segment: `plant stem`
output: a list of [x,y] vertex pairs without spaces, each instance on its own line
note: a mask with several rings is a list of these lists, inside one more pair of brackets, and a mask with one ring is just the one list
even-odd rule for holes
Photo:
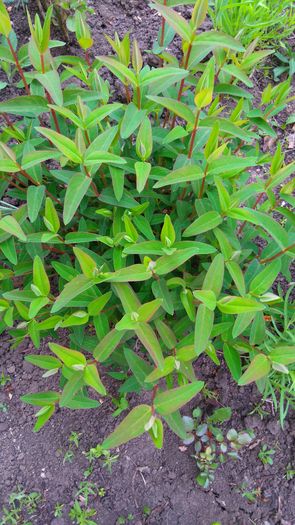
[[295,243],[293,243],[293,244],[287,247],[276,254],[268,258],[262,259],[258,262],[260,262],[260,264],[264,264],[270,262],[274,260],[288,251],[294,248],[295,248]]
[[209,166],[208,163],[207,163],[205,167],[204,175],[203,177],[201,186],[200,191],[198,197],[199,199],[202,198],[204,190],[205,182]]
[[[164,43],[165,27],[165,19],[162,15],[161,27],[161,31],[160,46],[163,47]],[[164,0],[163,5],[166,6],[167,4],[167,0]]]
[[[261,192],[256,199],[256,200],[252,208],[253,209],[255,210],[257,206],[260,202],[264,194],[264,192]],[[244,228],[247,221],[244,221],[240,226],[237,232],[237,235],[240,235],[242,232]]]
[[131,96],[129,88],[127,84],[125,84],[125,90],[127,103],[129,104],[131,100]]
[[100,196],[100,194],[93,180],[92,179],[91,175],[86,167],[84,165],[84,170],[87,177],[91,179],[91,183],[90,184],[97,198],[98,197]]
[[189,147],[188,158],[191,159],[193,151],[195,138],[198,127],[198,125],[200,114],[200,110],[198,110],[196,114],[196,116],[193,130],[191,136],[190,143]]
[[7,37],[7,41],[12,55],[17,69],[24,85],[25,90],[28,95],[30,95],[30,91],[29,87],[25,78],[24,72],[20,64],[16,53],[12,45],[11,41],[9,37]]
[[140,86],[137,86],[137,101],[138,109],[141,109],[141,95]]
[[89,51],[87,50],[85,50],[85,59],[89,68],[91,67],[91,63],[89,55]]
[[[20,166],[17,162],[19,170],[22,175],[34,185],[36,186],[40,186],[40,183],[34,180],[26,171],[22,169],[21,164]],[[62,204],[60,200],[53,195],[46,189],[46,194],[53,200],[62,206]],[[13,176],[16,176],[14,175],[10,174]]]
[[[186,69],[188,68],[188,64],[190,56],[192,49],[192,43],[190,43],[188,47],[188,48],[185,59],[183,68]],[[182,96],[183,90],[184,89],[185,79],[182,79],[180,85],[179,91],[178,92],[177,101],[180,101]],[[175,113],[171,124],[171,129],[173,129],[175,125],[176,120],[176,116]]]

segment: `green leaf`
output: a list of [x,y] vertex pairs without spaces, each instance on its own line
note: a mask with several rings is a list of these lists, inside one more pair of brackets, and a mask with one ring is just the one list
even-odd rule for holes
[[51,310],[52,313],[56,313],[67,305],[73,299],[90,288],[96,285],[95,284],[94,280],[89,278],[85,277],[85,275],[79,275],[73,279],[68,283],[66,284],[64,288],[60,294],[57,298]]
[[268,354],[269,359],[273,362],[278,363],[285,365],[293,364],[295,361],[295,346],[284,344],[279,344],[279,345],[272,349],[269,355]]
[[39,127],[34,128],[42,135],[55,145],[58,149],[64,155],[73,162],[78,164],[82,163],[82,156],[79,151],[76,145],[72,140],[65,136],[53,130],[47,128]]
[[2,230],[7,233],[16,237],[20,240],[24,242],[26,242],[27,239],[25,234],[16,219],[11,215],[7,215],[0,219],[0,230]]
[[49,391],[45,392],[40,392],[36,393],[28,394],[21,396],[21,400],[25,403],[30,404],[34,406],[46,406],[53,405],[57,402],[59,401],[60,395],[59,393],[52,391]]
[[132,103],[128,104],[121,123],[120,130],[120,134],[123,139],[127,139],[138,127],[140,125],[146,114],[146,110],[140,110]]
[[222,223],[222,218],[220,214],[216,211],[212,210],[203,214],[187,227],[183,233],[183,236],[186,237],[195,236],[215,228]]
[[149,158],[152,152],[153,146],[152,129],[150,119],[146,116],[141,123],[139,129],[137,136],[136,143],[136,152],[138,157],[144,162]]
[[151,417],[151,407],[147,405],[139,405],[131,410],[129,414],[125,418],[118,426],[113,433],[112,433],[106,438],[102,444],[103,449],[110,449],[115,448],[141,435],[145,432],[145,426],[149,421]]
[[230,296],[226,296],[217,302],[217,306],[222,313],[229,314],[239,314],[249,312],[253,312],[260,311],[264,309],[264,305],[255,300],[251,298],[245,297]]
[[147,377],[152,371],[152,366],[146,361],[140,357],[138,355],[128,348],[124,348],[124,354],[130,368],[135,377],[138,382],[142,387],[148,389],[153,387],[145,383]]
[[254,381],[257,381],[268,374],[271,369],[271,363],[269,359],[265,355],[260,353],[256,355],[252,361],[247,369],[240,378],[238,382],[239,386],[243,386],[248,384]]
[[108,164],[109,163],[117,165],[121,165],[126,163],[125,159],[117,155],[110,153],[106,151],[92,151],[92,147],[90,152],[86,151],[84,156],[84,160],[83,162],[85,166],[90,166],[99,164],[104,163]]
[[172,413],[176,411],[196,396],[200,392],[204,385],[204,381],[195,381],[195,382],[181,386],[180,387],[163,392],[157,394],[154,401],[155,410],[161,415],[167,415]]
[[51,417],[54,413],[55,411],[55,407],[53,406],[47,406],[49,407],[44,407],[44,413],[42,410],[41,414],[39,414],[33,430],[34,432],[38,432],[46,423]]
[[178,169],[169,173],[163,177],[153,186],[155,189],[176,184],[180,184],[189,182],[193,182],[199,180],[203,178],[203,173],[200,167],[195,165],[195,166],[188,165]]
[[194,344],[196,356],[198,356],[204,351],[205,351],[210,339],[210,336],[212,331],[214,320],[214,312],[206,307],[205,304],[201,304],[198,308],[196,317],[195,328]]
[[[58,151],[54,150],[44,150],[40,151],[31,151],[23,156],[21,165],[24,170],[26,170],[47,160],[52,159],[59,159],[61,155],[62,154]],[[37,188],[39,187],[34,187]]]
[[83,377],[86,384],[91,387],[97,392],[102,395],[106,395],[106,390],[104,386],[101,381],[97,368],[95,364],[89,364],[85,367],[84,371],[84,375]]
[[57,369],[61,367],[62,366],[60,361],[56,358],[48,355],[29,355],[25,356],[25,361],[29,362],[34,365],[39,367],[39,368],[47,370]]
[[278,258],[270,263],[260,272],[253,279],[250,284],[250,293],[258,296],[263,294],[269,290],[276,278],[281,269],[281,262]]
[[240,356],[236,349],[231,346],[227,344],[224,344],[223,348],[224,358],[227,365],[231,373],[234,380],[238,382],[241,375],[241,361]]
[[124,331],[118,331],[113,329],[101,340],[95,348],[93,354],[94,358],[100,362],[104,362],[111,354],[116,348],[120,342],[124,335]]
[[203,282],[202,290],[210,290],[214,293],[217,298],[221,291],[223,283],[224,271],[224,258],[222,254],[217,254],[210,265]]
[[19,116],[36,118],[41,114],[48,111],[47,103],[46,99],[40,96],[31,96],[23,95],[0,103],[0,113],[7,113],[14,114]]
[[124,186],[125,174],[124,170],[119,168],[116,166],[112,166],[110,165],[109,167],[112,180],[112,184],[115,196],[118,202],[119,201],[120,201],[123,195],[124,190]]
[[28,216],[31,222],[31,223],[35,222],[38,216],[43,203],[45,192],[45,187],[44,185],[36,186],[32,185],[28,187],[27,192],[27,198]]
[[80,352],[73,350],[52,342],[48,345],[50,349],[67,367],[79,370],[86,366],[86,359],[84,355]]
[[156,96],[147,96],[147,100],[148,99],[176,114],[178,116],[183,119],[187,122],[193,125],[195,121],[195,117],[194,113],[187,105],[182,102],[176,100],[176,99],[164,97]]
[[60,227],[60,223],[58,215],[52,200],[50,199],[52,198],[47,197],[45,203],[45,211],[44,222],[46,226],[51,232],[56,233],[57,233]]
[[222,32],[214,31],[205,32],[199,33],[195,39],[195,43],[200,44],[205,44],[211,47],[216,48],[220,47],[223,49],[229,49],[240,52],[244,51],[244,47],[240,44],[238,40]]
[[215,250],[215,248],[200,242],[204,246],[198,246],[199,243],[194,243],[197,245],[194,247],[176,251],[171,255],[165,255],[157,259],[155,268],[154,270],[157,275],[164,275],[169,273],[183,264],[192,257],[204,253],[213,253]]
[[157,368],[152,371],[146,376],[144,381],[148,383],[152,383],[157,381],[161,378],[166,376],[172,372],[175,368],[175,359],[173,356],[169,356],[165,358],[164,363],[163,369],[159,369]]
[[203,290],[197,290],[193,291],[193,295],[205,305],[209,310],[214,311],[216,307],[217,302],[215,293],[211,290],[205,290],[201,289]]
[[85,126],[86,128],[90,128],[100,122],[105,118],[115,111],[116,111],[122,107],[122,103],[113,103],[111,104],[107,104],[98,108],[94,109],[87,117],[85,120]]
[[41,295],[46,296],[49,294],[50,290],[50,283],[47,275],[42,261],[39,256],[36,255],[34,258],[33,267],[33,282],[35,286],[39,290]]
[[139,194],[140,193],[144,190],[144,189],[148,179],[151,169],[151,164],[147,162],[136,162],[135,164],[136,178],[136,188]]
[[63,212],[63,221],[66,226],[70,221],[71,221],[77,210],[82,200],[90,186],[91,182],[91,178],[86,176],[82,172],[77,174],[73,174],[68,184],[65,196]]
[[137,85],[137,80],[135,74],[122,63],[115,59],[109,56],[97,56],[96,58],[101,61],[103,65],[107,67],[123,84],[132,84],[135,88]]
[[81,389],[84,383],[83,378],[83,372],[78,372],[73,374],[66,384],[63,390],[60,401],[60,407],[66,407],[68,403],[72,401],[72,400],[75,396]]
[[112,295],[112,292],[110,291],[98,297],[91,302],[87,305],[88,312],[90,316],[97,316],[108,302]]
[[227,261],[226,263],[226,267],[230,274],[235,284],[240,295],[245,295],[246,291],[244,276],[242,271],[241,268],[237,262],[233,261]]
[[193,38],[194,33],[191,27],[187,21],[178,13],[169,7],[164,5],[154,4],[150,4],[152,8],[156,9],[164,17],[167,22],[175,31],[185,42],[191,42]]
[[56,70],[52,69],[44,73],[36,74],[35,77],[49,94],[54,103],[59,106],[63,106],[63,94],[59,74]]
[[279,246],[279,247],[283,249],[288,246],[288,236],[285,230],[281,227],[279,223],[270,216],[264,213],[244,207],[243,209],[235,208],[228,210],[227,215],[232,218],[238,220],[247,221],[251,223],[262,227],[271,236],[272,236]]
[[136,330],[136,334],[139,339],[145,348],[146,348],[154,362],[157,367],[162,368],[164,363],[164,360],[160,344],[151,326],[143,322],[139,322],[139,326]]
[[156,418],[151,429],[148,431],[152,440],[154,444],[157,449],[161,449],[163,446],[163,434],[164,430],[163,429],[163,425],[162,421],[158,418]]

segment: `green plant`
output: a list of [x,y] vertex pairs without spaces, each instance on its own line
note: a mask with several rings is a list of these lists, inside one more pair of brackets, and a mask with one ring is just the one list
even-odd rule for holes
[[282,42],[280,47],[278,51],[274,55],[281,64],[273,69],[274,81],[278,81],[281,76],[285,73],[292,78],[295,72],[295,53],[291,46],[287,43]]
[[250,489],[248,488],[246,483],[243,483],[240,490],[241,490],[242,497],[244,497],[250,503],[254,503],[258,500],[257,499],[261,497],[261,490],[258,486],[258,488]]
[[[196,1],[190,22],[165,5],[152,5],[165,18],[165,32],[170,27],[182,38],[183,58],[179,61],[162,49],[162,67],[155,69],[144,64],[137,41],[114,40],[115,56],[98,56],[92,63],[84,57],[50,56],[50,9],[42,26],[38,16],[31,25],[28,68],[14,62],[27,94],[0,103],[0,111],[7,123],[0,137],[1,200],[17,199],[18,206],[0,218],[1,271],[1,331],[9,329],[13,348],[29,338],[37,350],[43,337],[51,336],[50,353],[27,355],[25,359],[43,370],[45,378],[56,373],[61,378],[57,390],[25,394],[22,401],[38,407],[34,431],[38,431],[53,415],[57,406],[73,409],[97,409],[107,392],[102,379],[106,373],[120,382],[120,395],[144,389],[151,395],[146,403],[134,407],[101,446],[101,450],[115,448],[147,431],[157,448],[163,445],[163,420],[183,439],[187,438],[179,410],[200,392],[205,384],[195,376],[194,364],[202,353],[220,367],[222,357],[240,387],[268,376],[274,366],[279,374],[277,363],[289,367],[295,360],[294,347],[287,342],[282,353],[275,343],[270,352],[260,344],[272,305],[282,300],[269,292],[279,272],[290,280],[289,266],[294,253],[293,218],[280,201],[292,203],[293,181],[286,182],[294,170],[294,163],[286,164],[279,144],[273,156],[259,151],[260,135],[274,135],[275,116],[290,102],[290,80],[264,89],[259,107],[253,110],[250,92],[236,85],[240,79],[246,87],[252,85],[248,74],[266,53],[243,48],[238,40],[215,31],[201,32],[200,27],[206,15],[206,2]],[[110,89],[99,73],[106,66],[125,86],[126,103],[110,102]],[[1,31],[9,44],[11,29],[10,19],[1,2]],[[263,168],[266,178],[247,184],[250,170],[257,166]],[[68,330],[68,347],[57,343],[60,327]],[[285,216],[282,225],[275,220],[277,210]],[[263,239],[263,250],[255,242],[257,235]],[[80,32],[87,43],[88,34],[83,25]],[[111,466],[114,456],[104,457],[105,463]]]
[[110,472],[111,472],[113,464],[116,462],[119,457],[119,455],[112,455],[109,450],[104,450],[101,445],[97,445],[97,446],[92,448],[87,452],[84,453],[90,464],[94,462],[96,458],[97,459],[101,459],[102,460],[103,468],[105,468]]
[[69,516],[74,524],[81,525],[97,525],[97,522],[96,522],[91,519],[90,518],[96,515],[96,513],[95,509],[91,509],[87,508],[86,509],[82,508],[78,501],[74,501],[74,503],[69,513]]
[[63,513],[64,504],[56,503],[54,510],[54,517],[58,517],[56,518],[62,517]]
[[71,450],[67,450],[64,455],[63,462],[63,464],[70,463],[72,463],[75,455],[73,451]]
[[31,521],[27,521],[27,517],[33,518],[36,514],[39,504],[41,503],[42,497],[40,493],[36,492],[27,493],[20,485],[16,491],[10,494],[8,501],[8,505],[2,508],[2,516],[0,519],[0,525],[18,525],[20,522],[24,525],[31,525]]
[[211,8],[209,12],[215,29],[219,30],[238,38],[246,46],[256,39],[262,42],[267,42],[273,46],[279,44],[280,40],[286,38],[292,34],[294,26],[295,14],[293,1],[285,0],[278,2],[275,0],[263,0],[257,3],[255,0],[213,0],[210,2]]
[[248,445],[252,442],[254,435],[252,431],[242,431],[238,432],[234,429],[230,429],[226,434],[225,439],[223,431],[219,428],[221,424],[227,421],[231,418],[231,409],[228,407],[223,407],[214,410],[211,416],[208,416],[206,419],[202,418],[202,412],[200,408],[196,408],[191,415],[194,417],[183,416],[184,425],[187,435],[184,444],[189,445],[194,442],[195,453],[193,457],[196,459],[199,472],[196,480],[200,486],[207,489],[214,478],[214,474],[216,469],[229,458],[239,459],[238,452],[243,446]]
[[2,370],[0,378],[0,387],[5,387],[11,380],[10,376],[5,375],[5,374]]
[[81,433],[78,433],[74,431],[72,431],[69,437],[69,440],[70,446],[75,445],[76,448],[80,447],[79,446],[79,442],[81,435]]
[[[53,23],[58,26],[62,33],[64,38],[68,41],[69,39],[69,32],[76,32],[77,28],[77,19],[82,19],[86,24],[86,15],[94,13],[94,10],[88,6],[88,2],[85,0],[56,0],[53,4],[54,9],[53,14]],[[52,5],[50,0],[37,0],[37,4],[41,15],[44,19],[46,15],[45,14],[49,7]],[[23,2],[28,0],[19,0]]]
[[268,464],[271,465],[273,464],[273,460],[272,456],[276,453],[275,449],[270,448],[265,444],[263,444],[258,454],[258,458],[264,465]]
[[96,484],[88,481],[81,481],[79,485],[79,489],[76,493],[75,497],[79,499],[83,505],[87,507],[88,505],[89,500],[89,496],[93,496],[97,495],[97,489]]
[[286,473],[284,477],[288,480],[286,481],[292,481],[295,476],[295,470],[290,463],[287,465],[286,472]]

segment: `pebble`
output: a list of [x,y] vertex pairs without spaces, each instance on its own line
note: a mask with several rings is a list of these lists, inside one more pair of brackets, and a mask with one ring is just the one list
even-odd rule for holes
[[56,518],[52,520],[50,525],[65,525],[65,520],[62,518]]
[[8,373],[14,373],[16,369],[14,365],[12,365],[8,367],[7,370]]

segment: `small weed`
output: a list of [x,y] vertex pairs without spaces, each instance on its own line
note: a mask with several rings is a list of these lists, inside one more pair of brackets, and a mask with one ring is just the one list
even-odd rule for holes
[[260,418],[262,421],[265,417],[269,416],[269,412],[266,410],[265,410],[263,406],[265,404],[262,402],[254,406],[254,407],[250,413],[249,411],[249,415],[253,415],[257,414]]
[[91,519],[88,519],[96,515],[96,513],[95,509],[88,508],[84,509],[81,506],[78,501],[75,501],[69,513],[69,516],[75,525],[97,525],[97,522],[96,522]]
[[100,487],[98,490],[98,496],[102,498],[103,497],[106,495],[106,491],[104,487]]
[[[111,472],[113,464],[118,460],[119,456],[120,455],[111,455],[110,451],[106,450],[105,450],[99,445],[95,446],[97,447],[91,448],[88,452],[84,452],[85,456],[91,464],[95,459],[101,459],[103,464],[103,466],[105,469],[106,467],[109,472]],[[86,472],[88,478],[88,470],[87,470],[83,473],[85,474]]]
[[292,481],[295,476],[295,470],[292,466],[290,462],[287,466],[286,471],[286,472],[285,476],[284,476],[287,481]]
[[5,387],[11,380],[10,376],[4,375],[6,374],[2,371],[0,378],[0,387]]
[[75,455],[74,456],[74,452],[71,450],[67,450],[65,453],[63,460],[63,466],[66,463],[72,463]]
[[243,492],[242,493],[242,497],[243,497],[249,501],[247,502],[254,503],[255,503],[258,497],[259,498],[261,495],[261,490],[260,488],[256,488],[252,490],[247,490]]
[[265,443],[261,448],[258,454],[258,458],[265,466],[266,464],[273,465],[273,460],[272,456],[276,453],[275,449],[268,448],[268,447]]
[[96,496],[97,494],[97,489],[96,484],[88,481],[81,481],[79,485],[79,489],[76,494],[75,497],[80,499],[79,500],[83,503],[83,505],[87,507],[88,505],[89,500],[89,496]]
[[125,525],[129,522],[133,521],[134,519],[134,515],[131,513],[129,513],[126,517],[122,515],[118,517],[116,521],[116,525]]
[[69,440],[70,446],[74,446],[73,445],[77,448],[79,447],[79,444],[80,436],[83,434],[72,431],[69,437]]
[[8,405],[4,404],[5,403],[0,403],[0,411],[4,413],[8,412]]
[[208,488],[210,484],[214,479],[214,474],[216,469],[229,458],[239,459],[238,452],[240,448],[250,444],[253,439],[254,435],[251,431],[244,431],[238,432],[234,429],[230,429],[225,436],[218,426],[231,418],[231,409],[228,407],[223,407],[215,410],[205,421],[202,417],[202,411],[198,408],[193,411],[193,417],[184,416],[183,419],[188,436],[183,444],[188,445],[195,442],[195,450],[196,454],[193,456],[196,460],[199,471],[196,481],[204,488]]
[[64,504],[57,503],[55,506],[54,511],[54,517],[58,517],[56,518],[62,517],[63,513]]
[[148,517],[151,514],[152,510],[150,507],[145,505],[143,508],[143,515],[144,517]]
[[0,525],[19,525],[20,523],[23,525],[31,525],[31,522],[27,521],[26,518],[28,516],[33,517],[42,498],[41,494],[37,492],[26,493],[23,488],[19,486],[16,491],[10,494],[8,501],[8,505],[2,508],[2,513],[3,515],[0,522]]

